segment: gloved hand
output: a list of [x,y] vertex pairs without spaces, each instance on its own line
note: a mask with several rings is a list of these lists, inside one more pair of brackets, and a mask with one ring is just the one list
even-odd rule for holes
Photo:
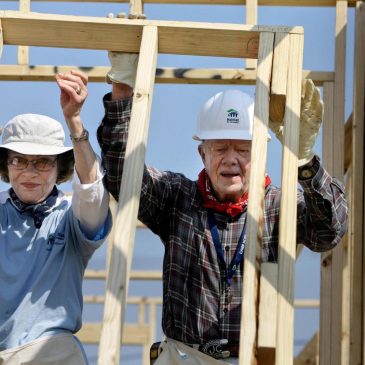
[[[302,83],[301,103],[300,124],[299,146],[298,159],[298,167],[302,166],[311,161],[314,156],[313,148],[323,119],[323,103],[321,99],[319,90],[310,79],[305,79]],[[270,120],[269,126],[281,143],[283,143],[283,124],[280,122],[274,122]]]
[[108,83],[114,82],[128,84],[132,88],[134,88],[135,84],[138,62],[139,54],[135,53],[130,53],[110,51],[108,53],[109,61],[110,59],[111,68],[107,74],[106,78]]

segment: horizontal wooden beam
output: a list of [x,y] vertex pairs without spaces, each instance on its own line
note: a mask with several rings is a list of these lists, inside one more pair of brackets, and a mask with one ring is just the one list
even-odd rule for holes
[[[224,69],[220,68],[214,69],[192,68],[157,68],[156,75],[156,83],[177,84],[231,84],[254,85],[256,81],[256,70],[234,69]],[[17,65],[0,65],[0,81],[54,81],[54,77],[56,73],[60,73],[67,72],[71,70],[79,69],[87,74],[90,82],[105,82],[105,76],[110,67],[106,66],[85,67],[81,66],[53,66],[41,65],[37,66]],[[311,78],[317,86],[321,86],[325,82],[334,80],[334,73],[327,71],[319,71],[303,70],[303,78]]]
[[158,30],[159,53],[241,58],[257,58],[260,32],[277,32],[281,31],[291,33],[303,34],[303,27],[295,27],[267,26],[218,23],[182,22],[174,21],[156,21],[150,20],[91,17],[37,13],[25,13],[17,11],[0,11],[0,19],[3,29],[4,45],[40,46],[49,47],[124,51],[125,52],[139,52],[143,26],[157,26]]
[[[162,280],[162,275],[161,271],[131,271],[130,278],[132,280]],[[95,280],[105,280],[107,275],[105,270],[95,270],[87,269],[85,272],[84,278],[86,279]]]
[[[148,324],[134,324],[126,323],[123,333],[122,343],[126,345],[149,345],[151,340],[150,328]],[[80,340],[81,342],[89,344],[99,344],[102,325],[102,323],[92,323],[84,322],[82,327],[76,335]]]
[[[292,6],[315,7],[332,7],[336,6],[336,0],[258,0],[258,5],[265,6]],[[170,4],[203,5],[246,5],[246,0],[143,0],[143,4]],[[130,0],[32,0],[32,2],[75,2],[86,3],[84,2],[92,3],[96,2],[105,3],[128,3]],[[348,5],[352,7],[355,6],[356,0],[348,0]],[[8,0],[11,1],[20,1],[18,0]]]

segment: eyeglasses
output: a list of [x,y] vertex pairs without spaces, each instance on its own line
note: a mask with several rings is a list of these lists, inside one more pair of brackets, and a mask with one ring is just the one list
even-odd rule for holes
[[12,157],[7,159],[8,166],[16,170],[23,170],[27,168],[29,163],[31,163],[36,170],[41,172],[45,172],[51,170],[55,165],[57,158],[53,159],[47,158],[45,157],[33,160],[28,160],[24,158],[17,156],[16,157]]

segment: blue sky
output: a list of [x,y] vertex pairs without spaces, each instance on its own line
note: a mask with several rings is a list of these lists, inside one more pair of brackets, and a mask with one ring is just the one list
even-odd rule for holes
[[[197,142],[190,139],[195,130],[196,115],[204,101],[217,92],[233,86],[211,85],[166,85],[159,84],[155,86],[146,159],[146,163],[161,169],[181,172],[194,180],[202,166],[197,150]],[[335,29],[335,8],[318,8],[260,7],[258,14],[258,23],[264,25],[304,26],[305,35],[304,54],[304,68],[318,71],[334,71]],[[55,82],[1,82],[0,93],[0,125],[17,114],[26,113],[35,113],[46,114],[63,122],[62,112],[59,105],[59,91]],[[245,8],[240,6],[195,5],[197,6],[146,4],[145,12],[149,19],[241,23],[245,21]],[[99,51],[41,48],[31,47],[30,52],[30,65],[69,65],[92,66],[108,65],[107,51]],[[58,3],[34,2],[31,11],[64,14],[95,16],[106,16],[110,13],[128,12],[128,4]],[[319,255],[305,251],[297,266],[297,296],[304,298],[313,298],[319,296]],[[99,148],[96,142],[95,132],[103,114],[102,97],[110,89],[109,85],[102,83],[89,85],[89,96],[84,106],[82,116],[85,126],[89,130],[93,147],[99,154]],[[244,63],[242,59],[235,59],[160,55],[158,59],[158,67],[194,67],[241,68]],[[352,92],[353,43],[353,8],[349,11],[346,98],[346,119],[351,111]],[[275,184],[280,185],[281,148],[274,137],[269,144],[267,170]],[[318,324],[318,312],[307,310],[304,317],[298,316],[296,338],[309,338]],[[4,46],[1,64],[16,64],[16,46]],[[146,239],[157,240],[153,237],[137,233],[136,255],[145,255],[143,243]],[[153,269],[158,269],[163,249],[157,243],[151,255],[159,262]],[[17,10],[18,2],[0,2],[1,10]],[[238,88],[253,95],[254,87],[237,86]],[[316,149],[320,155],[321,144],[319,137]],[[71,186],[65,184],[62,189],[69,191]],[[7,188],[6,184],[0,183],[1,190]],[[67,132],[67,143],[70,143]]]

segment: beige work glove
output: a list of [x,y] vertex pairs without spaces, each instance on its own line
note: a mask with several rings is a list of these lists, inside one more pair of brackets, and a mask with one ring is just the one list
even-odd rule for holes
[[122,83],[127,84],[134,89],[135,85],[139,54],[135,53],[130,53],[110,51],[108,53],[109,61],[110,59],[111,68],[108,72],[106,77],[108,83]]
[[[313,148],[323,119],[323,103],[321,99],[319,90],[310,79],[305,79],[302,83],[301,103],[300,124],[299,146],[298,157],[298,167],[302,166],[311,161],[314,156]],[[283,124],[280,122],[274,122],[270,120],[269,126],[281,143],[283,143]]]

